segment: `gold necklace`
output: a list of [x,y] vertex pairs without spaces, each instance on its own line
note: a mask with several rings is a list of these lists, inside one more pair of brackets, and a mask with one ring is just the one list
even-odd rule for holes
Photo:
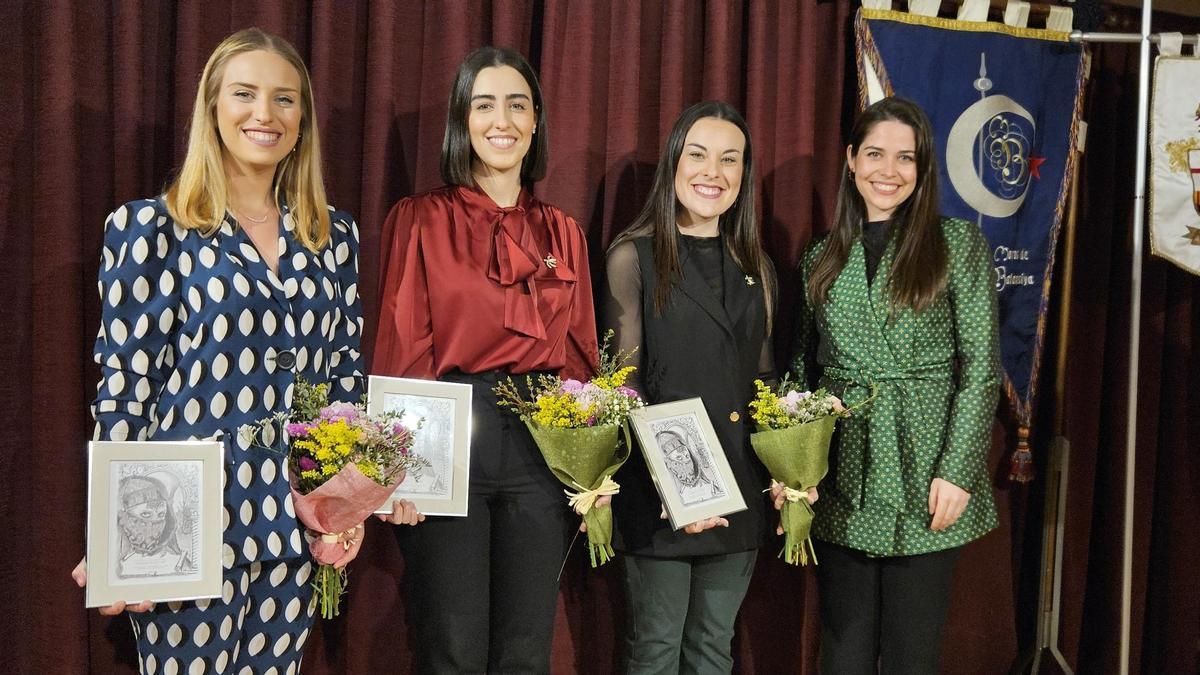
[[256,218],[248,214],[235,207],[233,209],[236,214],[252,222],[260,224],[266,222],[271,210],[269,207],[262,217]]

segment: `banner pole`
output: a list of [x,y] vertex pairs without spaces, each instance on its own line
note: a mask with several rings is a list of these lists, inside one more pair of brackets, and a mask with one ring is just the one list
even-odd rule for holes
[[[1145,38],[1139,33],[1084,32],[1076,30],[1070,33],[1069,38],[1071,42],[1098,43],[1131,43],[1140,42],[1146,39],[1155,44],[1159,43],[1161,39],[1161,34],[1154,33]],[[1182,37],[1182,44],[1196,46],[1200,40],[1196,35],[1187,35]]]
[[[1142,0],[1141,33],[1088,33],[1073,31],[1069,38],[1074,42],[1140,42],[1136,159],[1132,235],[1130,334],[1130,350],[1128,368],[1129,391],[1126,414],[1125,474],[1121,580],[1121,615],[1119,669],[1120,675],[1128,675],[1130,663],[1132,580],[1132,563],[1137,424],[1138,370],[1140,347],[1140,329],[1143,239],[1144,222],[1150,67],[1150,45],[1160,41],[1160,35],[1151,33],[1152,0]],[[1194,35],[1184,38],[1184,44],[1196,45],[1198,41]]]
[[1140,347],[1140,325],[1142,282],[1142,263],[1146,175],[1151,36],[1150,32],[1152,0],[1143,0],[1139,68],[1136,169],[1132,237],[1130,331],[1130,350],[1128,366],[1128,400],[1126,422],[1126,457],[1122,570],[1121,624],[1119,670],[1121,675],[1130,673],[1132,573],[1132,564],[1137,426],[1138,370]]

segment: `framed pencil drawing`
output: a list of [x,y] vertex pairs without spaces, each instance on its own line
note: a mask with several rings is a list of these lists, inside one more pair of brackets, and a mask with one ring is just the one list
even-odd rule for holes
[[148,600],[157,602],[209,598],[221,596],[223,504],[222,476],[224,456],[222,444],[216,441],[94,441],[89,444],[86,607],[98,607],[120,601],[137,602]]
[[[412,452],[430,461],[430,465],[417,475],[406,476],[393,495],[393,499],[411,500],[424,515],[451,516],[467,516],[470,455],[472,387],[466,384],[371,375],[368,380],[368,413],[373,415],[389,411],[402,413],[406,425],[420,422]],[[392,503],[390,499],[380,511],[391,513]]]
[[649,406],[631,411],[631,421],[650,472],[673,528],[677,530],[699,520],[744,510],[746,505],[701,399],[694,398]]

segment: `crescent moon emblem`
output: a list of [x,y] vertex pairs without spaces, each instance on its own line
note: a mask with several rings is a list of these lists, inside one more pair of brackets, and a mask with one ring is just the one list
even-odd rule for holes
[[973,151],[979,131],[990,119],[1002,113],[1014,114],[1026,120],[1032,127],[1036,128],[1032,115],[1016,101],[1004,95],[993,95],[981,99],[970,106],[958,117],[947,138],[946,149],[946,166],[952,185],[967,204],[984,215],[999,218],[1011,216],[1021,207],[1028,190],[1028,183],[1019,196],[1012,199],[1005,199],[994,194],[985,186],[977,173],[973,160]]

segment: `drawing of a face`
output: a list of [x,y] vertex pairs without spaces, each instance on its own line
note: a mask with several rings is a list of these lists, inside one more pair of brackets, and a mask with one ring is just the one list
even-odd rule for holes
[[689,487],[695,486],[701,477],[698,463],[684,436],[673,429],[668,429],[656,433],[656,440],[664,456],[665,464],[674,477],[682,484]]
[[156,479],[139,476],[130,476],[121,481],[119,491],[122,507],[118,514],[118,526],[132,549],[137,553],[150,554],[156,553],[172,535],[174,524],[166,498],[164,486]]

